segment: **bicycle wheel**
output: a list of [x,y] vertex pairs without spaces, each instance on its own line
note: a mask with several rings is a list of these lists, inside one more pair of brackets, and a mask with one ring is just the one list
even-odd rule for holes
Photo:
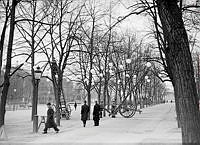
[[127,118],[130,118],[134,116],[136,112],[137,108],[137,105],[133,104],[125,104],[121,105],[121,106],[119,110],[119,112],[123,117]]

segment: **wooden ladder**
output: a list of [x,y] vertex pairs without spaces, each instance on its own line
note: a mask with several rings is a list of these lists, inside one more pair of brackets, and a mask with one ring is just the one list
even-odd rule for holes
[[69,115],[69,114],[66,102],[63,91],[62,89],[62,95],[60,97],[60,106],[59,107],[62,119],[64,117],[68,120],[70,116]]

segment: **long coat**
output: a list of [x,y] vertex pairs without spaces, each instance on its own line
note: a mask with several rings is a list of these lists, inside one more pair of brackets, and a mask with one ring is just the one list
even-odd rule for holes
[[54,110],[51,108],[50,107],[47,111],[47,116],[46,127],[48,128],[52,128],[57,126],[54,120]]
[[93,113],[93,120],[95,121],[100,120],[100,114],[101,108],[99,104],[95,104],[94,106]]
[[88,115],[89,111],[90,110],[88,105],[84,104],[83,106],[82,104],[81,111],[81,119],[82,121],[86,121],[88,119]]

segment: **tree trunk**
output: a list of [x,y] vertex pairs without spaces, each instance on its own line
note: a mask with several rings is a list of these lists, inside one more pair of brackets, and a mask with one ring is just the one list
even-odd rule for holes
[[60,107],[59,109],[60,105],[60,97],[61,91],[59,94],[59,89],[58,85],[59,87],[58,81],[55,76],[55,72],[51,71],[52,75],[53,85],[55,98],[56,106],[56,114],[55,112],[56,116],[56,123],[59,127],[60,125]]
[[[0,71],[2,67],[3,53],[3,49],[5,37],[7,25],[8,19],[8,17],[6,17],[6,19],[4,23],[4,25],[2,31],[0,43]],[[0,77],[1,75],[1,70],[0,72]]]
[[88,89],[87,87],[87,96],[88,94],[87,100],[89,108],[88,116],[88,120],[90,120],[90,116],[91,108],[91,92],[90,88]]
[[[103,104],[104,108],[106,107],[106,103],[107,93],[107,88],[108,84],[107,75],[105,72],[104,84],[103,97]],[[104,118],[106,115],[106,110],[104,109],[103,114]]]
[[[107,108],[109,111],[110,107],[110,100],[111,100],[108,88],[108,84],[107,87],[107,92],[106,90],[107,94]],[[108,79],[108,81],[109,81],[109,80]]]
[[33,122],[34,115],[37,115],[37,111],[38,95],[38,90],[37,86],[38,88],[37,80],[35,80],[34,68],[35,62],[35,39],[34,41],[35,35],[35,23],[36,7],[36,2],[33,2],[33,19],[31,27],[32,27],[31,30],[31,53],[32,51],[31,60],[31,67],[32,83],[32,87],[33,85],[32,92],[32,110],[31,119]]
[[[179,129],[181,127],[181,123],[180,112],[179,104],[177,103],[175,105],[175,106],[177,118],[177,123]],[[178,102],[178,97],[175,96],[177,96],[176,92],[174,92],[175,98],[175,102],[177,102]]]
[[[87,86],[87,92],[88,98],[87,98],[89,109],[90,107],[88,114],[88,120],[90,120],[91,108],[91,88],[92,78],[92,74],[93,73],[89,72],[89,83],[88,81],[89,84]],[[91,54],[90,59],[90,68],[92,68],[92,56]],[[91,52],[92,55],[93,53]]]
[[[9,5],[9,1],[7,1],[6,10],[5,20],[2,31],[1,35],[0,46],[0,71],[2,67],[3,53],[3,49],[4,45],[5,37],[7,26],[7,25],[9,18],[8,9]],[[0,72],[0,77],[1,75],[1,70]]]
[[197,53],[197,76],[196,74],[197,78],[197,89],[199,101],[200,99],[200,53]]
[[13,40],[14,36],[14,32],[15,24],[14,26],[15,18],[15,8],[17,4],[16,0],[13,0],[12,3],[11,13],[10,28],[9,40],[8,42],[7,55],[6,68],[4,78],[4,84],[1,97],[0,106],[0,127],[4,125],[5,117],[5,111],[6,111],[5,109],[7,97],[9,87],[10,83],[10,72],[11,66],[12,52]]
[[59,127],[60,125],[60,117],[61,119],[60,111],[59,107],[63,107],[59,104],[61,104],[60,100],[62,92],[62,76],[60,76],[58,75],[57,87],[57,91],[56,104],[57,107],[55,108],[58,108],[58,113],[56,115],[56,122]]
[[157,0],[158,10],[159,15],[163,28],[164,37],[167,42],[168,46],[165,51],[167,65],[174,88],[176,100],[176,105],[177,103],[180,110],[180,116],[182,132],[182,141],[185,145],[193,143],[200,143],[200,119],[198,107],[198,100],[197,93],[194,76],[194,71],[193,67],[191,54],[190,52],[188,39],[187,35],[182,18],[182,13],[177,4],[177,1],[173,0]]
[[98,92],[98,102],[100,105],[101,101],[101,89],[102,85],[101,87],[102,83],[102,78],[100,77],[99,85]]
[[38,90],[39,80],[35,80],[35,79],[36,78],[32,79],[33,90],[32,91],[33,95],[32,102],[32,111],[31,120],[33,121],[35,115],[37,115],[37,111],[38,97]]
[[118,102],[117,103],[118,93],[118,79],[116,74],[116,76],[115,85],[116,83],[115,88],[115,101],[114,99],[116,105]]

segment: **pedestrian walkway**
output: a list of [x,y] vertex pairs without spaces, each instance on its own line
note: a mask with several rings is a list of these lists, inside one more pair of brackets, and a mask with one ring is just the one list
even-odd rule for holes
[[[80,124],[82,123],[78,120],[79,116],[77,116],[77,121],[74,116],[74,123],[73,118],[67,122],[67,126],[63,126],[60,133],[56,134],[53,131],[46,135],[39,133],[34,137],[25,137],[20,140],[15,140],[15,144],[18,142],[23,145],[28,144],[42,145],[46,144],[51,145],[63,145],[61,144],[71,145],[82,144],[80,145],[97,144],[131,144],[171,144],[175,145],[181,143],[181,131],[177,128],[177,124],[175,114],[175,108],[174,104],[162,104],[146,108],[145,108],[141,114],[137,113],[133,118],[124,118],[119,115],[115,118],[105,118],[100,121],[100,126],[93,126],[93,121],[91,120],[87,122],[87,125],[84,129]],[[3,142],[4,143],[13,143],[13,141]]]

